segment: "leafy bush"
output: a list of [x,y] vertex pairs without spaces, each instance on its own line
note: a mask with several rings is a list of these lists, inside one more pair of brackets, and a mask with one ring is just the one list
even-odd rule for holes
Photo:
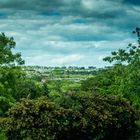
[[60,98],[61,102],[59,104],[50,101],[45,97],[39,98],[38,100],[22,99],[21,103],[17,103],[14,107],[11,108],[8,114],[8,117],[1,122],[1,126],[5,129],[7,138],[11,140],[16,139],[20,140],[21,139],[32,139],[36,140],[40,139],[55,140],[60,140],[58,139],[67,140],[75,139],[84,140],[95,140],[110,139],[114,140],[123,139],[130,139],[137,131],[137,126],[135,122],[139,119],[139,115],[137,110],[125,99],[115,96],[92,95],[88,94],[74,94],[70,94],[65,96],[65,98]]
[[6,114],[6,113],[8,110],[13,104],[11,100],[2,96],[0,96],[0,117],[4,117]]
[[22,98],[26,98],[26,97],[30,96],[31,99],[35,99],[44,95],[44,96],[47,95],[48,95],[47,85],[44,84],[43,86],[43,84],[27,78],[27,77],[23,80],[18,82],[15,89],[15,94],[14,98],[18,101]]

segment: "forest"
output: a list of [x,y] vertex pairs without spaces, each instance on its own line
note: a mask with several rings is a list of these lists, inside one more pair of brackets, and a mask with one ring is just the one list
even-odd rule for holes
[[3,33],[0,34],[0,140],[139,140],[140,138],[140,28],[137,27],[132,33],[136,38],[136,43],[129,43],[126,49],[121,49],[111,52],[110,56],[105,57],[103,60],[112,64],[111,66],[98,69],[93,66],[89,66],[88,68],[80,67],[54,67],[24,66],[25,61],[22,58],[22,53],[13,53],[16,46],[15,38],[7,36]]

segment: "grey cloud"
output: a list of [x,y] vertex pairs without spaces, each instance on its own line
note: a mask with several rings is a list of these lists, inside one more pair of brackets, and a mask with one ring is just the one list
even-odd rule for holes
[[[45,60],[49,60],[49,62],[45,61],[42,65],[54,63],[56,59],[60,58],[56,65],[64,62],[68,65],[86,65],[94,65],[99,66],[104,65],[101,59],[112,51],[121,48],[126,47],[133,37],[131,35],[131,31],[137,26],[139,26],[140,16],[139,14],[140,6],[130,1],[122,0],[118,0],[114,2],[113,0],[58,0],[20,0],[0,0],[0,31],[5,33],[9,36],[13,36],[17,43],[17,47],[16,51],[20,51],[25,59],[27,64],[37,64],[41,65],[39,61]],[[74,59],[78,56],[78,62]],[[67,62],[63,60],[66,58]],[[30,62],[32,58],[33,62]],[[69,61],[68,59],[73,59]]]
[[77,15],[86,17],[105,18],[114,18],[119,15],[120,12],[120,10],[122,15],[124,11],[120,9],[122,9],[122,4],[120,1],[114,2],[116,1],[106,0],[97,0],[99,1],[93,0],[53,0],[29,0],[31,1],[23,0],[17,0],[9,1],[11,0],[3,2],[5,1],[0,2],[0,8],[3,9],[11,9],[16,11],[17,10],[26,10],[24,11],[30,10],[38,12],[42,12],[43,10],[47,16],[49,12],[61,13],[63,15],[71,15],[75,16]]
[[124,2],[129,3],[129,4],[140,5],[140,1],[138,0],[124,0]]

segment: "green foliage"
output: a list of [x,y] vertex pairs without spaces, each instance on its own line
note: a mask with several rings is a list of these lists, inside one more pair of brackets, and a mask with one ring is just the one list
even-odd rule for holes
[[[139,35],[140,29],[138,28],[137,27],[135,33],[137,33],[138,39],[138,44],[136,45],[129,44],[128,46],[130,46],[125,50],[119,50],[114,52],[113,51],[111,56],[104,58],[105,61],[113,62],[113,60],[116,64],[114,66],[107,68],[101,70],[96,73],[95,77],[88,79],[87,80],[82,82],[81,87],[81,88],[83,91],[94,92],[105,94],[111,94],[120,95],[128,99],[135,105],[139,107],[140,107],[140,37]],[[127,62],[127,65],[124,65],[123,62]]]
[[45,95],[48,96],[48,92],[49,92],[47,88],[47,85],[45,84],[40,83],[33,80],[29,79],[25,77],[27,79],[22,80],[22,81],[20,80],[17,84],[15,89],[15,93],[14,98],[15,99],[18,101],[22,98],[31,97],[29,98],[34,99],[44,95],[45,97]]
[[0,140],[6,140],[5,134],[2,128],[0,126]]
[[95,76],[84,81],[82,81],[81,86],[82,91],[95,92],[105,94],[118,94],[118,86],[120,86],[120,84],[122,77],[123,74],[125,69],[125,66],[121,65],[116,65],[116,66],[105,69],[103,69],[96,74]]
[[3,94],[3,95],[7,93],[12,93],[12,90],[15,89],[17,82],[21,79],[24,74],[21,70],[21,68],[19,67],[14,67],[10,68],[6,67],[0,67],[0,80],[1,90],[1,94]]
[[13,97],[14,95],[14,91],[18,80],[21,78],[22,74],[21,68],[16,66],[16,65],[20,65],[24,64],[24,62],[21,57],[21,54],[19,53],[15,53],[15,55],[12,51],[12,49],[14,49],[16,44],[13,38],[12,37],[10,38],[4,35],[6,34],[2,33],[0,35],[0,105],[0,116],[5,116],[6,111],[10,108],[12,103],[15,101]]
[[57,93],[55,94],[59,94],[69,91],[78,90],[80,86],[80,82],[76,82],[68,80],[55,80],[57,81],[53,80],[49,80],[51,81],[47,81],[46,83],[48,87],[48,89],[50,92],[50,94]]
[[60,104],[57,104],[48,100],[45,96],[37,100],[22,99],[21,103],[17,103],[14,107],[11,108],[8,114],[8,117],[2,120],[1,124],[5,129],[7,138],[10,140],[15,139],[29,139],[39,140],[37,139],[58,140],[60,139],[65,140],[77,139],[84,140],[93,140],[111,139],[115,140],[122,139],[130,139],[132,135],[134,135],[138,126],[134,123],[139,119],[138,111],[132,106],[130,104],[127,100],[116,96],[108,96],[96,95],[84,94],[72,94],[66,95],[64,99],[62,100]]
[[140,67],[140,28],[136,28],[136,30],[132,32],[135,33],[136,33],[138,38],[137,45],[134,45],[130,43],[129,45],[128,43],[128,46],[126,50],[120,49],[117,51],[115,51],[111,53],[113,55],[108,57],[107,57],[102,60],[106,61],[110,62],[110,63],[114,61],[118,63],[127,62],[129,64],[134,64]]
[[11,100],[2,96],[0,96],[0,117],[4,117],[6,114],[6,113],[8,110],[13,104]]
[[10,38],[4,35],[6,34],[2,33],[0,35],[0,66],[14,66],[16,64],[20,65],[24,64],[24,62],[21,57],[21,54],[19,53],[13,54],[12,49],[15,48],[16,43],[15,42],[12,36],[11,38]]
[[135,105],[138,106],[140,106],[140,69],[132,65],[129,65],[127,66],[119,64],[120,65],[115,65],[109,68],[105,69],[104,69],[98,73],[95,77],[88,79],[82,82],[81,86],[81,90],[83,91],[87,91],[92,93],[94,92],[102,94],[108,94],[119,95],[128,99]]
[[[120,68],[120,73],[117,71],[118,67],[118,65],[115,66],[115,69],[113,68],[114,71],[116,71],[119,76],[117,76],[113,74],[112,76],[114,77],[115,81],[114,85],[118,85],[117,86],[118,91],[117,89],[118,94],[124,94],[122,95],[131,101],[135,104],[139,106],[140,106],[140,28],[136,28],[136,30],[132,33],[136,33],[138,38],[137,44],[135,45],[134,43],[134,45],[130,43],[127,48],[126,50],[120,50],[113,52],[112,51],[112,56],[110,56],[103,59],[106,61],[112,62],[114,61],[118,63],[118,62],[120,63],[127,62],[128,65],[126,66],[122,66],[121,70]],[[117,77],[119,78],[116,78]]]

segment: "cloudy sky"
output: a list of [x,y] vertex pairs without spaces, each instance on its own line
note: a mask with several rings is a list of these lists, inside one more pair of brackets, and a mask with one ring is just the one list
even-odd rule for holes
[[82,66],[87,66],[92,65],[98,67],[102,67],[108,64],[102,61],[105,56],[109,55],[111,51],[121,48],[125,48],[129,42],[135,41],[135,39],[131,33],[134,28],[140,26],[140,0],[0,0],[0,32],[4,32],[7,36],[13,36],[16,42],[17,42],[16,51],[21,52],[23,57],[26,62],[26,65],[38,65],[61,66],[75,65]]

